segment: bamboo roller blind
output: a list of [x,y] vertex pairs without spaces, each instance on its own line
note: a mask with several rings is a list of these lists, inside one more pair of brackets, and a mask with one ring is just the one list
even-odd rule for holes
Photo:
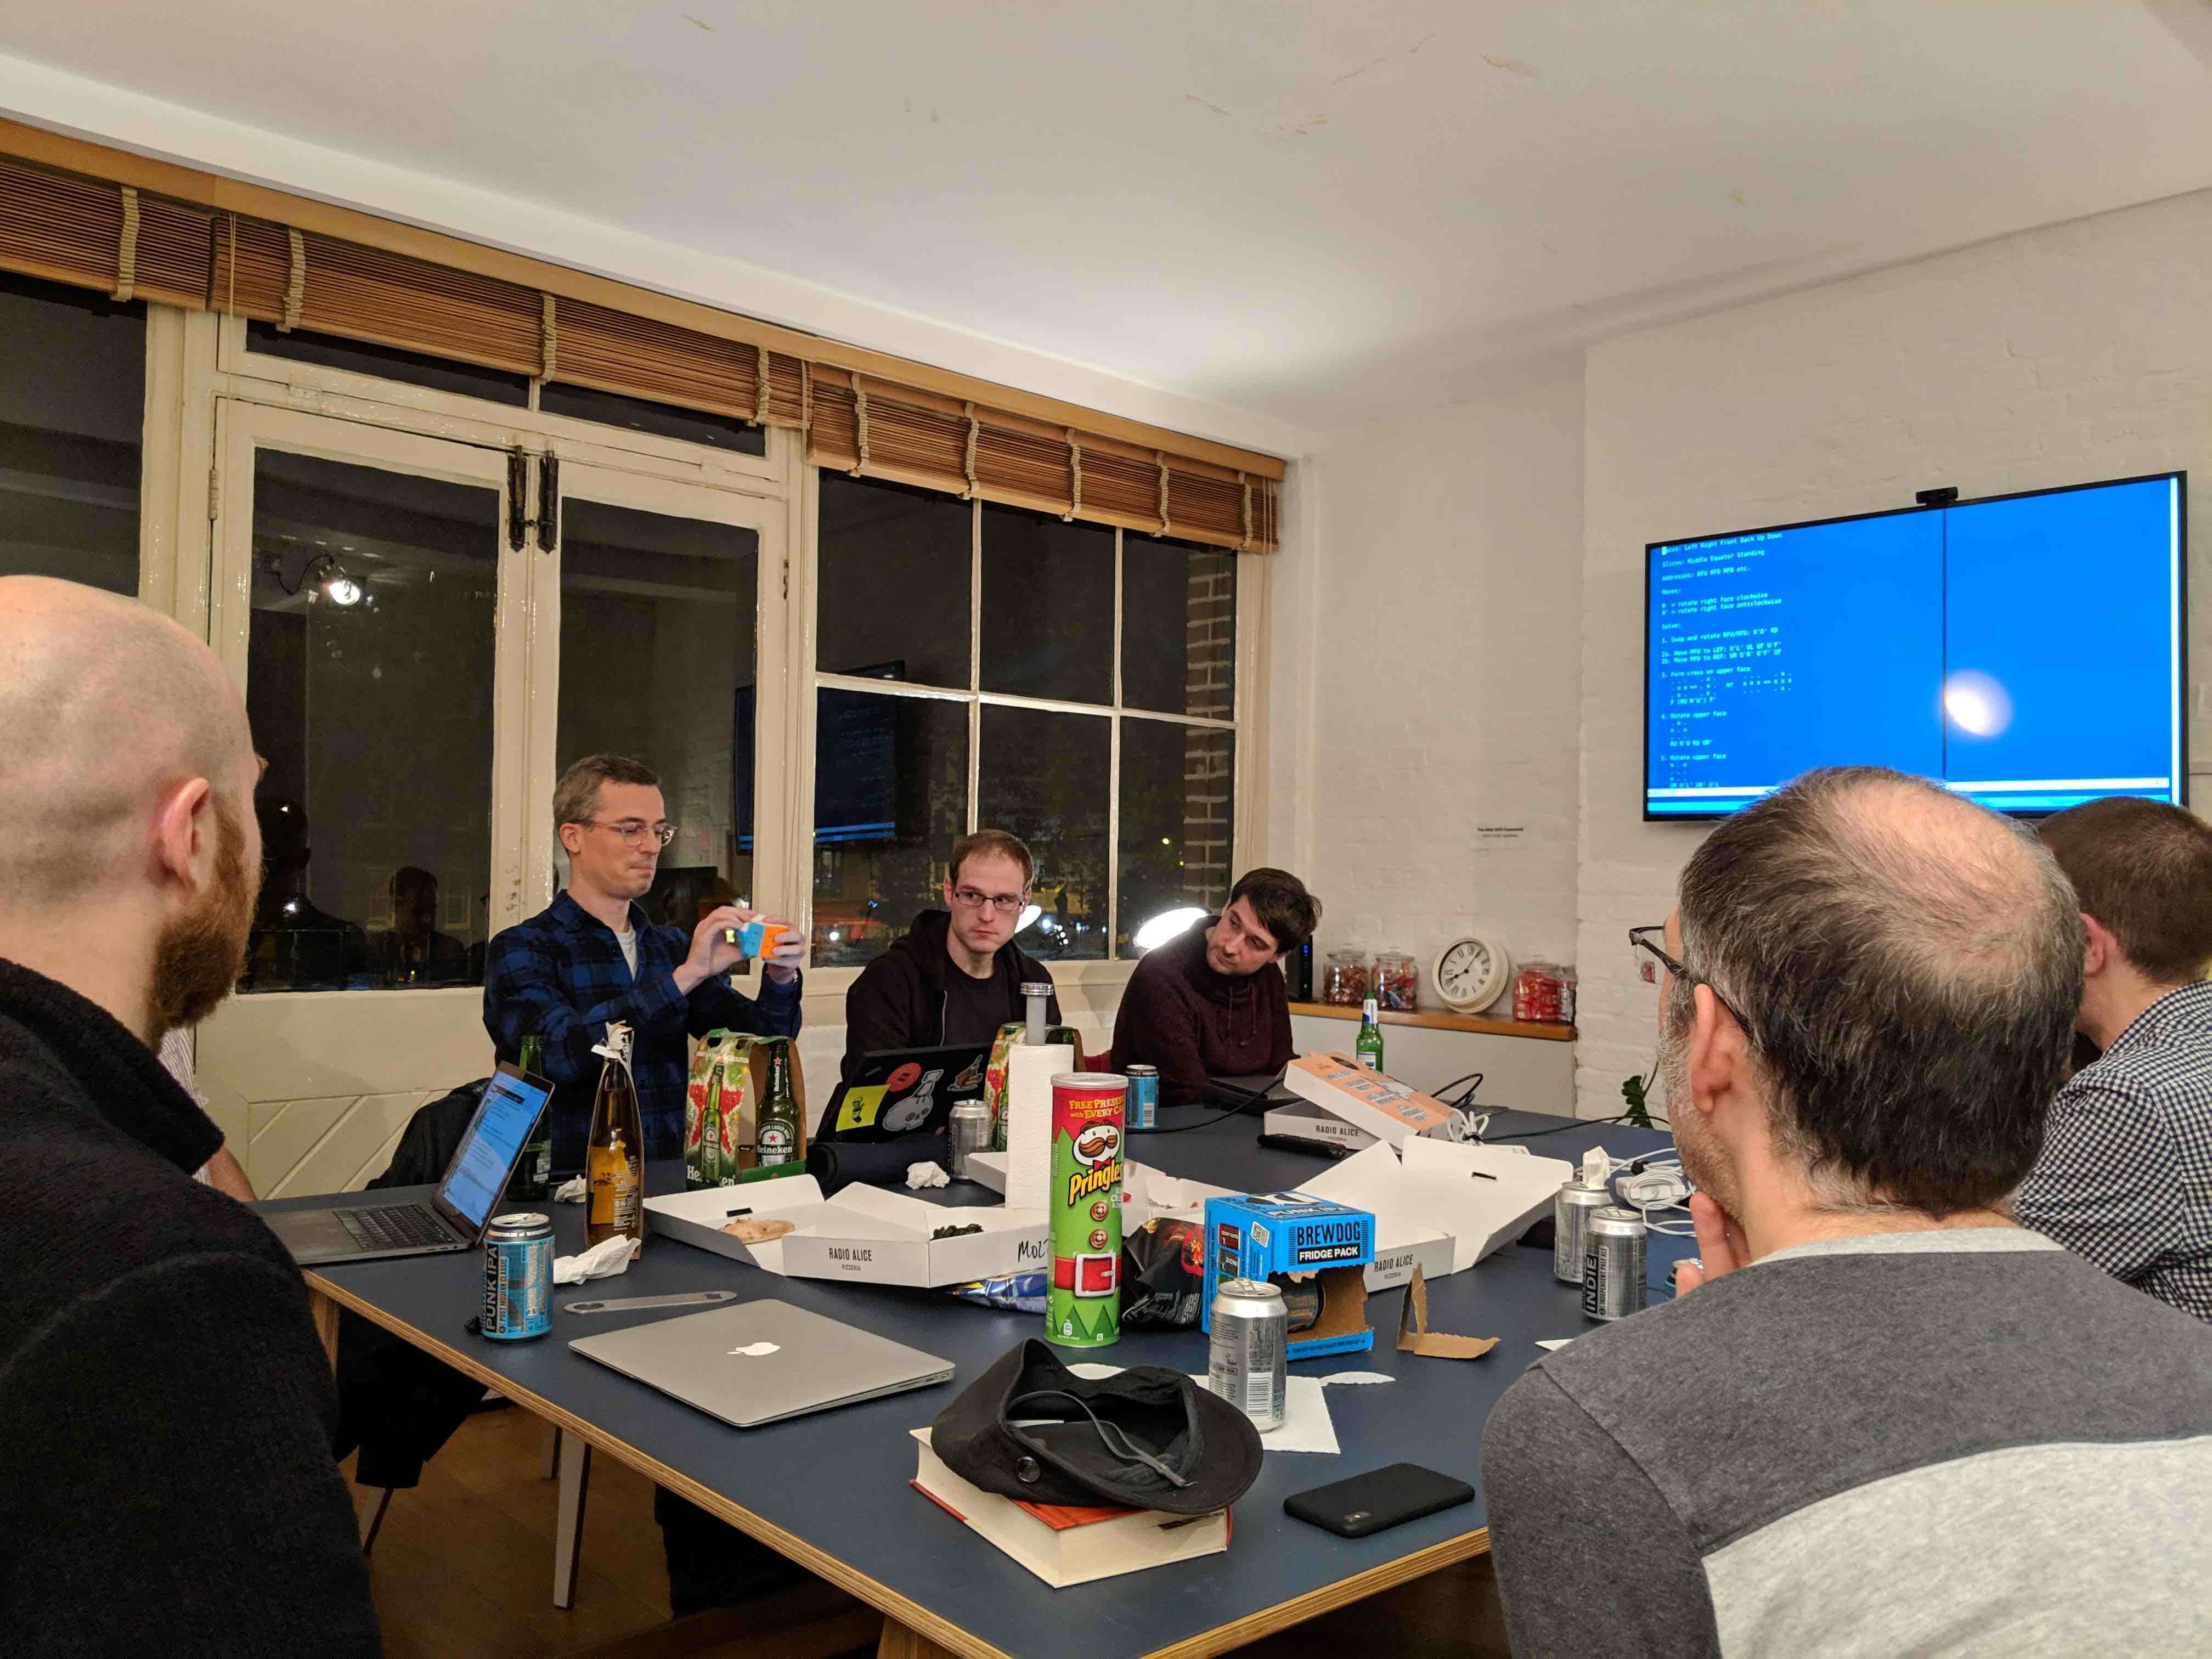
[[1207,461],[1038,421],[472,272],[269,222],[152,197],[129,186],[0,157],[0,268],[109,293],[235,315],[805,432],[809,459],[818,465],[1223,547],[1270,551],[1278,544],[1276,483]]

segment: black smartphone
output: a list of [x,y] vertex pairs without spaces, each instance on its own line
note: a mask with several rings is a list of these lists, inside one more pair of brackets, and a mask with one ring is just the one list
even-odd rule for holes
[[1464,1482],[1411,1462],[1401,1462],[1288,1497],[1284,1504],[1286,1514],[1346,1538],[1362,1538],[1418,1518],[1474,1501],[1474,1489]]

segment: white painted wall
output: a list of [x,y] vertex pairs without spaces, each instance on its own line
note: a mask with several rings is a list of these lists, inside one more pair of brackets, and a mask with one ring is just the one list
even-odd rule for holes
[[[1635,978],[1624,932],[1665,915],[1679,868],[1701,837],[1695,826],[1644,824],[1639,811],[1644,545],[1654,539],[1910,505],[1915,489],[1953,483],[1967,497],[2186,467],[2202,493],[2212,480],[2212,192],[2203,192],[2052,228],[1600,344],[1587,354],[1582,648],[1579,1110],[1590,1116],[1616,1110],[1620,1080],[1650,1064],[1654,992]],[[2206,605],[2192,606],[2191,747],[2200,772],[2210,760]],[[2196,527],[2190,554],[2191,587],[2205,594],[2212,543]]]
[[[1437,1006],[1428,969],[1440,946],[1474,927],[1500,933],[1516,958],[1571,957],[1574,934],[1583,422],[1580,362],[1571,358],[1468,403],[1414,418],[1335,434],[1299,472],[1300,516],[1314,531],[1304,548],[1285,549],[1274,635],[1276,789],[1294,792],[1302,823],[1270,836],[1275,856],[1304,876],[1327,907],[1316,947],[1404,948],[1420,960],[1424,1001]],[[1519,826],[1517,840],[1481,847],[1479,824]]]

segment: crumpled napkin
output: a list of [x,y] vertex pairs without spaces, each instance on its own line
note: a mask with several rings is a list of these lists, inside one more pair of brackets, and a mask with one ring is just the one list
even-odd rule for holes
[[939,1164],[924,1161],[909,1164],[906,1173],[905,1183],[909,1189],[946,1187],[950,1184],[950,1176]]
[[553,1265],[553,1282],[562,1285],[579,1284],[589,1279],[617,1275],[625,1272],[629,1266],[635,1241],[625,1235],[609,1238],[577,1255],[557,1257]]
[[587,1182],[586,1177],[580,1175],[559,1184],[552,1194],[553,1201],[563,1203],[580,1203],[585,1201],[587,1195]]

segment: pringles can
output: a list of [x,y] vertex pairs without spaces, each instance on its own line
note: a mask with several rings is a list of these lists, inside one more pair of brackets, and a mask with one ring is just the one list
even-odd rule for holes
[[1286,1416],[1286,1344],[1290,1321],[1282,1288],[1264,1280],[1231,1279],[1219,1284],[1212,1306],[1207,1389],[1241,1409],[1261,1431],[1281,1425]]
[[1589,1215],[1613,1204],[1609,1186],[1590,1187],[1571,1182],[1563,1186],[1555,1198],[1554,1276],[1559,1281],[1579,1285],[1583,1282],[1586,1224]]
[[1058,1074],[1052,1079],[1053,1186],[1048,1215],[1054,1267],[1047,1298],[1047,1339],[1062,1347],[1095,1348],[1118,1340],[1122,1177],[1127,1079],[1119,1074],[1077,1073]]
[[1586,1317],[1603,1321],[1616,1320],[1642,1310],[1645,1304],[1647,1229],[1642,1214],[1622,1207],[1604,1207],[1591,1212],[1586,1225],[1586,1248],[1583,1274],[1583,1309]]
[[546,1213],[525,1212],[496,1216],[486,1229],[483,1301],[480,1323],[483,1336],[499,1340],[519,1340],[542,1336],[549,1333],[555,1231]]
[[1150,1130],[1156,1127],[1158,1103],[1159,1079],[1157,1066],[1133,1064],[1124,1068],[1128,1081],[1127,1127],[1134,1130]]

